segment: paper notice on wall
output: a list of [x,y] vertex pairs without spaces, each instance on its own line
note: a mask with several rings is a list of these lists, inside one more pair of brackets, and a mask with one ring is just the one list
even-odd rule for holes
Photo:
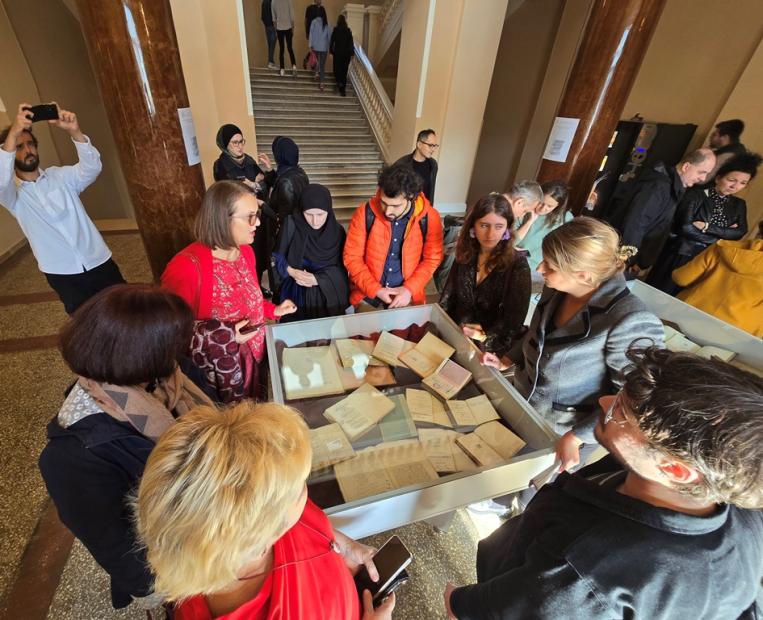
[[565,162],[575,135],[580,119],[574,118],[556,117],[547,143],[543,158],[552,161],[561,162]]
[[186,151],[188,164],[191,166],[200,163],[201,159],[194,125],[190,107],[178,109],[178,115]]

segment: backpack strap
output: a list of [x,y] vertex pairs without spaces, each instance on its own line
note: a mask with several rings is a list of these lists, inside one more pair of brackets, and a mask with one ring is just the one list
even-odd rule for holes
[[370,205],[370,201],[365,204],[365,222],[366,238],[370,233],[370,232],[375,220],[375,215]]

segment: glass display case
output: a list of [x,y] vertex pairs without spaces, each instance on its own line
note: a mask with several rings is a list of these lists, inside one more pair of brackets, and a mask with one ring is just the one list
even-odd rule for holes
[[[308,486],[311,499],[324,509],[336,527],[352,537],[362,537],[421,520],[432,520],[467,504],[526,488],[531,480],[553,466],[555,434],[500,373],[479,363],[480,351],[437,304],[266,326],[266,334],[273,401],[293,406],[303,414],[310,428],[316,454]],[[393,333],[410,343],[427,342],[435,349],[417,349],[405,356],[410,365],[372,358],[373,341],[356,348],[357,338],[377,339],[380,333]],[[344,344],[370,353],[359,366],[350,366]],[[450,392],[431,378],[440,372],[458,384]],[[433,361],[416,355],[439,349],[444,358]]]

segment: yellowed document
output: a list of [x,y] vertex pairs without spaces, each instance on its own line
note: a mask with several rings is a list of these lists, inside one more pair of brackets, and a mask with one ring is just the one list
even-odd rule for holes
[[405,392],[407,404],[412,418],[415,422],[433,423],[433,406],[432,402],[433,398],[428,391],[408,388]]
[[401,354],[413,348],[415,344],[405,340],[389,332],[382,332],[372,352],[373,357],[383,362],[393,366],[404,366],[405,364],[398,359]]
[[342,367],[347,368],[384,365],[382,361],[375,359],[372,355],[375,345],[371,340],[351,339],[337,339],[334,342]]
[[499,419],[499,415],[492,406],[486,395],[480,395],[463,401],[459,400],[450,400],[446,401],[455,421],[457,426],[475,426],[493,420]]
[[344,392],[335,358],[331,346],[320,346],[318,347],[305,347],[285,348],[282,355],[281,370],[283,384],[287,400],[310,398],[329,395],[340,394]]
[[472,375],[470,372],[449,359],[445,359],[433,374],[423,379],[423,383],[432,389],[446,400],[453,398],[471,379]]
[[333,465],[354,456],[355,452],[350,443],[347,437],[338,424],[332,423],[309,431],[312,448],[312,463],[311,470],[313,471]]
[[526,445],[524,441],[498,421],[492,421],[476,427],[474,433],[479,437],[501,456],[505,460],[510,459]]
[[364,382],[376,386],[381,386],[394,385],[396,381],[390,367],[384,364],[374,366],[370,365],[366,366],[355,366],[347,368],[341,366],[338,350],[334,349],[333,353],[336,362],[341,383],[343,387],[344,391],[350,391],[360,387]]
[[446,428],[453,428],[453,424],[446,411],[444,404],[438,398],[432,397],[433,423]]
[[414,347],[413,349],[400,355],[400,359],[410,368],[422,377],[427,377],[437,370],[438,366],[445,360],[451,357],[455,351],[455,349],[431,333],[427,333]]
[[442,429],[419,429],[419,437],[429,460],[436,471],[440,473],[451,473],[457,471],[454,455],[454,450],[455,440],[460,434],[453,431]]
[[347,397],[325,410],[324,416],[331,421],[338,423],[351,441],[355,440],[366,432],[394,409],[393,401],[369,384],[365,383]]
[[474,433],[470,433],[458,438],[457,442],[462,449],[480,466],[494,466],[502,463],[506,460],[488,445],[484,440]]

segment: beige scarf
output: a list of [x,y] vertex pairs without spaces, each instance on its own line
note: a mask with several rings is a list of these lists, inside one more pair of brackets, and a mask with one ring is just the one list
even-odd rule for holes
[[201,390],[177,368],[169,378],[158,381],[154,392],[148,392],[143,386],[118,386],[106,383],[100,383],[84,377],[79,377],[78,384],[95,402],[104,412],[119,421],[128,423],[143,435],[155,441],[181,416],[197,406],[215,406],[206,394]]

